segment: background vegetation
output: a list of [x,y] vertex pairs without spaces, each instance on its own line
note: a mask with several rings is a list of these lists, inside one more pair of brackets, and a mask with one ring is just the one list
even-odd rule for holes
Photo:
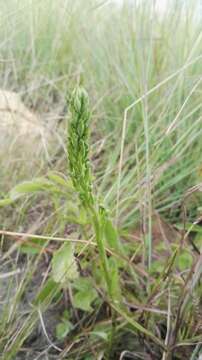
[[[32,156],[22,161],[21,154],[1,148],[0,158],[2,162],[0,181],[1,204],[1,258],[0,279],[2,288],[0,328],[0,347],[3,359],[71,359],[199,359],[201,339],[201,291],[200,282],[202,263],[201,252],[201,199],[202,101],[202,25],[197,0],[184,4],[171,0],[164,15],[159,15],[152,1],[124,2],[119,6],[113,2],[60,0],[28,1],[1,1],[0,22],[0,72],[2,88],[20,93],[25,104],[39,116],[49,135],[44,151],[37,158]],[[93,189],[97,204],[107,210],[107,221],[103,243],[113,285],[111,298],[105,282],[100,254],[97,250],[94,231],[88,213],[81,205],[69,177],[67,146],[67,127],[72,117],[69,108],[69,99],[74,88],[80,84],[86,88],[90,99],[90,164],[93,175]],[[11,271],[15,275],[6,277]]]

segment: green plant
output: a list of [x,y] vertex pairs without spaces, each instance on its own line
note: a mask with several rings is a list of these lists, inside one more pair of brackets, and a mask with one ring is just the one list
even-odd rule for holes
[[[168,359],[175,356],[181,360],[193,353],[194,360],[199,356],[201,335],[201,289],[200,285],[201,269],[201,150],[201,60],[202,56],[201,21],[198,0],[179,2],[170,0],[165,12],[159,15],[155,5],[158,1],[124,1],[124,6],[116,6],[110,1],[85,0],[85,7],[81,0],[11,1],[1,3],[0,62],[2,88],[18,91],[23,100],[43,121],[51,129],[50,144],[42,157],[30,156],[26,162],[21,149],[14,146],[15,135],[8,148],[1,147],[0,159],[1,163],[0,190],[1,249],[0,280],[1,284],[0,319],[0,351],[5,360],[24,356],[24,349],[33,347],[27,340],[40,320],[39,315],[55,306],[57,315],[61,308],[68,308],[68,317],[60,315],[57,333],[63,349],[71,349],[63,358],[100,358],[111,353],[112,358],[119,358],[123,351],[140,352],[141,356]],[[68,100],[72,113],[68,116],[70,132],[73,119],[78,120],[75,109],[71,108],[78,92],[85,94],[84,126],[80,125],[79,133],[86,138],[72,160],[79,180],[73,184],[69,160],[67,176],[66,131],[66,95],[82,79],[88,90],[91,106],[84,90],[76,89]],[[36,290],[25,311],[24,300],[32,287]],[[36,283],[36,275],[43,264],[42,279]],[[52,355],[52,348],[45,345],[48,357]],[[58,143],[52,142],[52,133],[57,135]],[[160,219],[161,231],[156,226],[156,218]],[[178,231],[168,231],[166,224]],[[89,123],[90,113],[92,108],[92,122]],[[82,162],[77,164],[77,154]],[[88,140],[89,127],[92,134]],[[38,353],[30,357],[38,357]]]
[[[128,262],[119,239],[118,232],[113,225],[108,215],[107,211],[94,194],[90,167],[89,156],[88,138],[90,113],[88,96],[85,90],[78,88],[72,92],[70,101],[71,117],[68,134],[68,153],[70,177],[74,188],[79,197],[81,205],[80,211],[86,212],[86,217],[92,226],[97,246],[101,268],[99,272],[99,277],[104,278],[106,296],[112,312],[112,326],[109,341],[108,356],[110,356],[113,346],[116,329],[116,314],[121,315],[129,326],[134,330],[144,334],[149,337],[157,344],[164,348],[163,343],[154,335],[137,321],[131,318],[126,307],[123,305],[122,294],[120,284],[119,267]],[[79,275],[74,252],[74,246],[70,243],[65,243],[55,251],[51,260],[52,267],[52,271],[51,275],[37,296],[34,302],[36,309],[44,309],[49,305],[55,294],[60,289],[65,289],[72,285],[75,289],[74,281],[78,279]],[[72,189],[71,184],[64,182],[61,176],[54,174],[49,174],[48,179],[42,178],[20,184],[14,187],[10,193],[8,198],[14,203],[25,196],[36,194],[48,193],[52,200],[56,210],[59,205],[58,200],[68,193],[72,194]],[[88,292],[88,288],[85,284],[85,280],[79,280],[80,288],[78,292],[78,283],[73,298],[73,305],[85,311],[92,311],[91,304],[97,297],[96,291]],[[37,244],[39,255],[43,245],[43,236],[42,239],[42,244],[34,242],[30,243],[28,249],[23,243],[22,250],[31,253],[35,253]],[[72,330],[68,324],[60,323],[57,329],[59,337]],[[82,291],[82,281],[85,285]],[[23,336],[19,344],[24,340]],[[1,205],[7,205],[7,200],[6,203]]]
[[[93,194],[90,168],[89,161],[88,137],[90,112],[88,95],[84,89],[78,87],[73,92],[70,101],[71,118],[69,126],[68,139],[68,152],[70,167],[70,175],[76,191],[77,191],[82,205],[87,212],[94,229],[95,236],[102,266],[102,269],[108,291],[107,292],[113,312],[113,318],[115,318],[115,311],[122,315],[134,328],[150,337],[161,346],[164,346],[157,338],[140,324],[134,320],[130,319],[126,310],[122,305],[121,296],[121,291],[119,287],[119,283],[118,268],[116,260],[111,261],[111,267],[105,250],[104,235],[105,235],[109,238],[109,242],[115,243],[115,250],[120,249],[120,246],[116,232],[111,223],[107,218],[107,213],[104,207],[101,206]],[[113,331],[111,341],[113,343]]]
[[71,119],[68,129],[68,153],[70,173],[71,178],[76,191],[77,191],[82,205],[86,211],[93,225],[103,271],[110,298],[113,299],[111,280],[109,270],[109,266],[104,243],[104,230],[106,218],[106,212],[103,206],[102,208],[93,194],[92,185],[91,173],[89,161],[89,147],[88,143],[89,123],[90,114],[89,107],[89,101],[88,96],[85,90],[79,87],[73,91],[70,101]]

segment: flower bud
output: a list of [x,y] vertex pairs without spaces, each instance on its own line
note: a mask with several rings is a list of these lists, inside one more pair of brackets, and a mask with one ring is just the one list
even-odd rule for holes
[[88,108],[89,102],[89,100],[88,95],[84,88],[80,87],[78,87],[73,91],[71,99],[71,107],[73,107],[74,111],[78,113],[80,113],[85,111],[85,108]]

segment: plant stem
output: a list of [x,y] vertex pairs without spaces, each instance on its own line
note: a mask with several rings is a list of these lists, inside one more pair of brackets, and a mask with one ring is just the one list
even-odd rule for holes
[[92,223],[95,233],[96,240],[100,257],[101,263],[103,270],[104,275],[106,284],[107,286],[109,295],[112,301],[111,281],[110,279],[108,265],[106,253],[103,241],[103,230],[102,225],[100,222],[99,215],[93,207],[90,207],[89,210],[91,215]]

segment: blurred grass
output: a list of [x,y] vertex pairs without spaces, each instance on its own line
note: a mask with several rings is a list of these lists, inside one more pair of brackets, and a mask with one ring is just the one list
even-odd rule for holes
[[[0,75],[2,88],[19,92],[26,104],[42,118],[43,123],[53,127],[57,133],[60,145],[53,145],[49,155],[54,161],[49,163],[44,159],[29,159],[31,171],[20,165],[12,152],[8,154],[1,150],[0,159],[6,159],[7,165],[0,180],[0,192],[3,196],[12,186],[23,180],[46,174],[51,169],[66,172],[66,155],[64,151],[66,138],[65,121],[67,109],[66,99],[76,84],[82,83],[89,93],[93,110],[91,126],[91,155],[96,183],[96,192],[115,217],[120,231],[129,233],[140,223],[146,227],[145,245],[152,253],[152,225],[153,213],[158,212],[172,223],[182,221],[181,209],[182,201],[187,191],[201,181],[202,123],[201,103],[202,93],[202,25],[198,10],[199,2],[192,0],[184,6],[176,1],[170,1],[165,13],[160,16],[155,9],[153,1],[134,1],[132,7],[130,1],[125,1],[119,6],[110,1],[36,0],[0,1]],[[10,209],[6,218],[4,211],[0,214],[3,227],[9,229],[29,229],[30,222],[34,221],[35,217],[27,216],[26,210],[32,206],[47,209],[42,228],[44,233],[63,233],[65,226],[65,216],[59,220],[55,213],[50,214],[48,201],[42,198],[42,204],[37,205],[33,199],[26,201],[13,213]],[[201,198],[199,193],[199,201],[187,204],[190,220],[195,219]],[[66,215],[67,205],[63,204],[63,210]]]

